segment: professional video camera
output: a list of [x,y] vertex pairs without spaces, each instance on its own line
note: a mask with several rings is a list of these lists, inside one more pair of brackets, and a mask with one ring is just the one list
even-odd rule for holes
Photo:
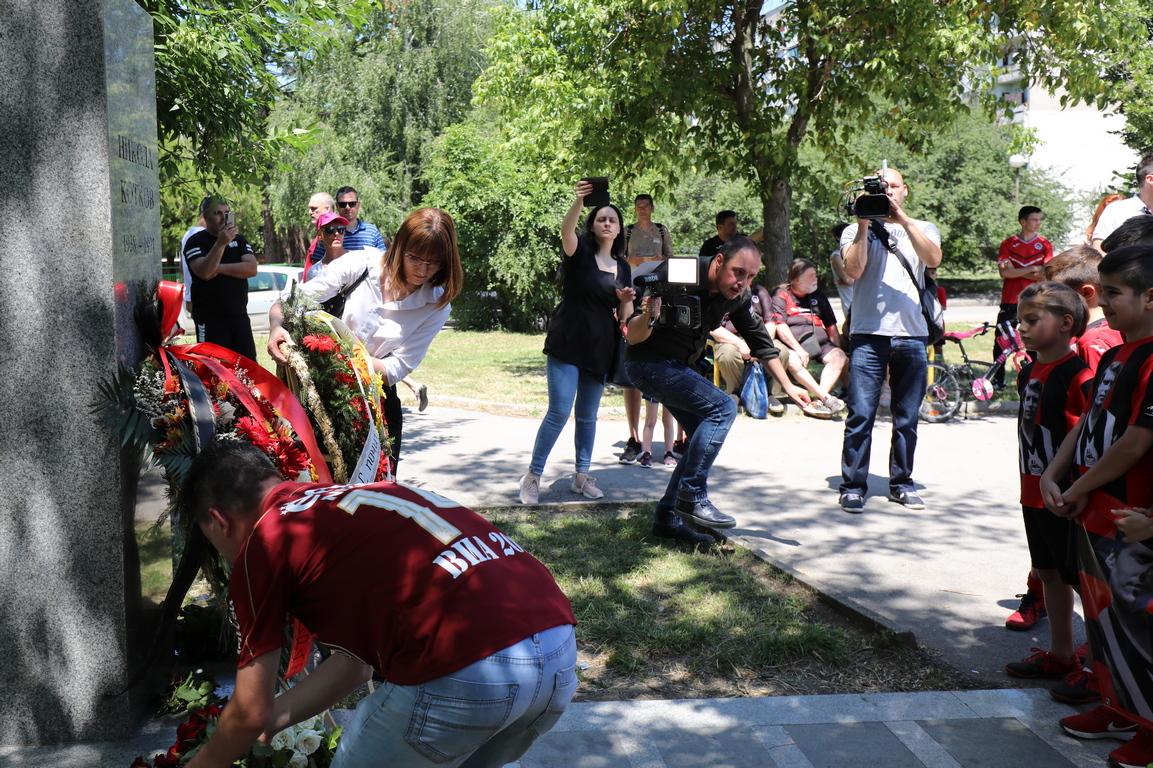
[[891,202],[887,194],[888,185],[884,177],[887,170],[887,161],[883,161],[880,173],[849,182],[846,186],[861,185],[846,189],[844,193],[844,209],[847,216],[870,220],[887,218],[891,213]]
[[699,297],[690,295],[690,291],[698,286],[698,259],[694,257],[673,257],[665,260],[666,270],[664,275],[652,273],[635,278],[634,285],[639,295],[643,294],[662,299],[659,315],[650,324],[655,327],[674,328],[695,330],[700,328],[702,323],[701,302]]

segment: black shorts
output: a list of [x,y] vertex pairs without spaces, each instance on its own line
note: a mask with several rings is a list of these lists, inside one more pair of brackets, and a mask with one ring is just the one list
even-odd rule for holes
[[1076,524],[1071,519],[1059,517],[1045,509],[1023,506],[1023,520],[1033,568],[1057,571],[1064,583],[1075,587],[1079,586],[1078,561],[1076,550],[1075,532]]

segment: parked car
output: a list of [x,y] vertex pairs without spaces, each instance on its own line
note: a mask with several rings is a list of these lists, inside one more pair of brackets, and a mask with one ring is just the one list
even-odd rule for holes
[[[247,310],[254,334],[267,333],[269,330],[268,313],[272,305],[278,300],[288,295],[294,282],[299,282],[303,273],[303,267],[284,265],[258,265],[258,275],[248,278],[249,289]],[[186,334],[195,335],[193,320],[182,306],[178,322]]]

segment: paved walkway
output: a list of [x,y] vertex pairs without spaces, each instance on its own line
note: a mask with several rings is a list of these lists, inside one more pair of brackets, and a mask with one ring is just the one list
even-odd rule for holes
[[[949,692],[589,703],[572,705],[554,730],[544,736],[515,766],[522,768],[1074,768],[1099,768],[1118,741],[1082,742],[1062,735],[1055,721],[1071,710],[1050,700],[1043,690]],[[137,755],[166,750],[174,740],[177,717],[148,722],[133,741],[18,749],[0,748],[0,765],[10,768],[126,768]]]

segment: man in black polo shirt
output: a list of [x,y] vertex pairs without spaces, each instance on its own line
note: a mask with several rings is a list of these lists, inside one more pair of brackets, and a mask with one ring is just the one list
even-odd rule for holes
[[[701,300],[701,324],[699,328],[677,328],[651,325],[654,317],[659,317],[661,299],[647,293],[643,296],[640,312],[629,320],[625,371],[639,390],[666,405],[689,436],[687,448],[672,475],[666,491],[657,506],[653,535],[697,542],[709,540],[685,526],[683,520],[713,529],[733,528],[735,519],[716,510],[707,497],[708,472],[738,412],[734,400],[691,367],[702,357],[710,332],[720,326],[726,313],[739,335],[747,342],[754,357],[760,360],[792,399],[802,406],[809,402],[808,394],[789,379],[763,322],[752,313],[750,284],[761,267],[761,255],[755,243],[744,236],[728,238],[716,256],[697,258],[698,283],[689,294]],[[653,274],[667,275],[667,260]]]
[[248,278],[257,275],[257,265],[253,251],[234,223],[226,224],[226,217],[231,208],[223,198],[209,196],[202,201],[200,209],[205,229],[190,236],[184,246],[183,255],[192,277],[193,320],[196,327],[197,341],[213,343],[255,360],[256,351],[247,310],[248,292]]

